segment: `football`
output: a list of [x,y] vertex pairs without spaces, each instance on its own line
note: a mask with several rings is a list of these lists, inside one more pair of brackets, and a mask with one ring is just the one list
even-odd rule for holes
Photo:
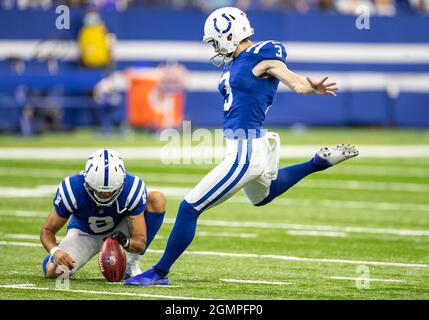
[[110,238],[106,238],[104,241],[99,253],[99,265],[101,272],[106,279],[110,282],[118,282],[122,280],[126,269],[126,257],[123,249],[119,242]]

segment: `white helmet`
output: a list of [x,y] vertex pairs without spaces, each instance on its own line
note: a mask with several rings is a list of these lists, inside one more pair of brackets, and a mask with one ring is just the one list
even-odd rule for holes
[[232,61],[234,52],[241,41],[249,37],[254,34],[254,30],[251,26],[249,21],[243,11],[234,7],[225,7],[216,10],[210,14],[205,23],[203,41],[212,44],[217,54],[210,59],[213,64],[219,67],[225,63]]
[[[85,171],[83,172],[85,181],[84,185],[86,190],[92,199],[100,206],[110,206],[117,198],[122,190],[126,174],[125,167],[123,161],[116,152],[108,149],[99,149],[92,154],[88,159],[85,167]],[[103,199],[97,196],[96,192],[112,192],[112,196],[106,199]]]

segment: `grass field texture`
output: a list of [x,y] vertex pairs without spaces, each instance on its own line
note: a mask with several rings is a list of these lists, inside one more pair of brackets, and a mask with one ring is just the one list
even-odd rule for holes
[[[196,238],[185,254],[175,264],[170,274],[171,287],[132,287],[119,284],[108,284],[101,274],[95,257],[70,280],[70,290],[56,290],[56,281],[44,279],[41,270],[41,261],[46,254],[38,239],[40,227],[52,205],[52,197],[61,179],[83,169],[86,159],[69,161],[62,160],[0,159],[0,299],[170,299],[183,298],[244,299],[429,299],[429,160],[425,158],[357,158],[308,177],[285,194],[265,207],[252,207],[241,192],[223,204],[204,213],[200,218]],[[164,189],[168,196],[168,208],[165,221],[157,237],[141,261],[142,270],[148,269],[159,259],[173,224],[178,205],[186,191],[193,187],[210,169],[212,165],[165,165],[155,160],[145,161],[125,159],[127,170],[141,177],[150,189]],[[310,144],[330,145],[339,142],[348,142],[358,145],[429,145],[429,135],[425,130],[335,129],[322,129],[297,133],[290,130],[281,131],[283,144],[305,145]],[[135,147],[161,145],[156,137],[145,134],[135,134],[126,137],[116,136],[105,138],[89,131],[30,139],[0,136],[0,147],[16,147],[49,147]],[[282,166],[306,160],[306,158],[281,160]]]

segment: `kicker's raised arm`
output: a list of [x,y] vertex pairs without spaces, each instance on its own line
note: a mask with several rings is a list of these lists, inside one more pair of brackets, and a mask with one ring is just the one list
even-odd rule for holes
[[284,62],[277,60],[263,60],[253,68],[253,72],[257,77],[270,76],[275,77],[295,92],[302,94],[310,94],[315,93],[325,95],[337,96],[334,91],[338,90],[335,82],[325,83],[328,77],[324,77],[321,81],[315,81],[307,77],[302,76],[288,69]]

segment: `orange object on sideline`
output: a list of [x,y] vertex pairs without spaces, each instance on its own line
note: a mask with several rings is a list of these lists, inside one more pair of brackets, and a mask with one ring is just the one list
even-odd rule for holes
[[128,122],[133,127],[141,127],[157,129],[181,127],[183,119],[184,93],[181,91],[173,91],[169,92],[162,89],[160,85],[161,75],[156,72],[149,72],[145,73],[128,73],[127,75],[130,84],[128,92]]

